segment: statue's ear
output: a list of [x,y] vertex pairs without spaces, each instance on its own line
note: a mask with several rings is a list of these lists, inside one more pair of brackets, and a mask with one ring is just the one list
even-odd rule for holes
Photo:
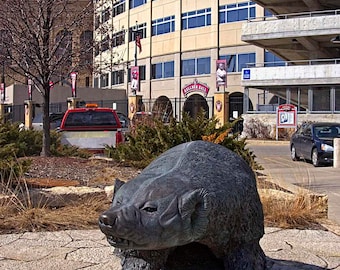
[[189,191],[182,195],[179,201],[179,210],[183,221],[189,220],[191,228],[193,233],[198,236],[202,234],[205,230],[209,222],[208,218],[208,214],[210,209],[209,204],[209,197],[207,191],[203,189],[195,189],[197,190]]
[[116,193],[116,192],[126,183],[120,180],[121,179],[116,178],[114,186],[113,197],[114,197]]

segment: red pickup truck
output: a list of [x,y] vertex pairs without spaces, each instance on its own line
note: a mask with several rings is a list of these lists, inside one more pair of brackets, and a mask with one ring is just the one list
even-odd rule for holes
[[93,152],[103,152],[106,146],[112,146],[114,147],[118,144],[124,142],[124,137],[122,133],[122,127],[116,111],[110,108],[87,107],[83,108],[68,109],[65,113],[60,126],[61,138],[61,143],[76,146],[80,148],[87,149]]

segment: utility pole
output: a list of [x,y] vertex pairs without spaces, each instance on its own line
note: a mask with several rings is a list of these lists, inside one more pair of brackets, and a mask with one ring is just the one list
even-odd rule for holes
[[134,30],[132,30],[134,42],[135,42],[134,61],[134,67],[131,67],[131,88],[133,95],[136,95],[136,91],[140,88],[139,83],[140,79],[139,78],[139,70],[137,62],[137,47],[140,46],[140,36],[138,28],[138,23],[136,20],[136,25]]

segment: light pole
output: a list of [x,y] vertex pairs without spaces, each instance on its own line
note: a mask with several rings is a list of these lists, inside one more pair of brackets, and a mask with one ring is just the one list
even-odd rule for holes
[[139,80],[140,82],[139,75],[139,69],[137,63],[137,48],[138,46],[141,52],[141,50],[140,35],[138,27],[138,23],[136,20],[136,25],[134,30],[132,30],[134,40],[135,44],[134,59],[134,65],[135,66],[131,67],[131,88],[133,95],[136,95],[136,91],[139,90],[140,92]]

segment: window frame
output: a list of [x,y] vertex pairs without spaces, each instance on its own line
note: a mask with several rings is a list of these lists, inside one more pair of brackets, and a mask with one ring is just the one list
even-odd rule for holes
[[[197,58],[183,59],[181,65],[181,76],[187,76],[204,75],[211,74],[211,57],[199,57],[201,58]],[[201,72],[199,67],[204,65],[205,69],[203,72]],[[205,64],[203,63],[198,63],[202,61],[206,61],[209,62]]]
[[[203,9],[192,11],[186,12],[181,14],[181,28],[182,30],[186,30],[196,28],[203,27],[211,25],[211,8],[205,8],[207,9]],[[199,23],[200,22],[203,17],[203,22]]]
[[[219,7],[219,23],[223,24],[226,23],[230,23],[248,20],[251,18],[255,18],[256,16],[256,3],[251,1],[246,1],[248,2],[235,3],[231,4],[223,5]],[[244,16],[243,13],[247,13]]]
[[[152,19],[151,31],[151,35],[154,36],[170,33],[175,31],[175,15],[171,15],[166,17],[153,20]],[[164,30],[167,25],[168,31]],[[160,31],[163,30],[165,31]]]

